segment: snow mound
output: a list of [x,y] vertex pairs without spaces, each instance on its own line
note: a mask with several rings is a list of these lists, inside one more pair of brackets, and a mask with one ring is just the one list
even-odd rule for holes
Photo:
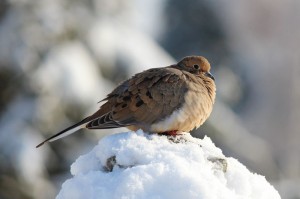
[[175,138],[171,137],[145,134],[141,131],[136,131],[111,135],[103,138],[95,148],[87,154],[80,157],[72,164],[71,169],[72,178],[63,183],[62,188],[56,199],[94,199],[98,198],[117,199],[122,198],[139,199],[198,198],[209,199],[213,198],[232,199],[236,198],[271,199],[276,199],[280,197],[277,191],[266,180],[263,176],[252,173],[244,166],[235,159],[225,157],[220,149],[215,147],[210,138],[206,137],[202,140],[191,137],[190,134],[184,134]]

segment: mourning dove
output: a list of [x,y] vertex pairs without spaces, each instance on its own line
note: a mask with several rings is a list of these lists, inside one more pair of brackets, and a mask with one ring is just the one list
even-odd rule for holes
[[81,128],[94,129],[105,129],[122,127],[126,127],[131,130],[136,130],[141,129],[146,132],[153,133],[178,134],[181,132],[188,132],[202,125],[211,113],[215,98],[215,93],[216,89],[213,77],[210,72],[210,64],[203,56],[189,56],[184,58],[176,64],[160,68],[153,68],[137,74],[122,83],[113,90],[106,98],[101,101],[106,101],[97,112],[79,122],[52,136],[36,146],[39,147],[45,143],[54,141],[73,133]]

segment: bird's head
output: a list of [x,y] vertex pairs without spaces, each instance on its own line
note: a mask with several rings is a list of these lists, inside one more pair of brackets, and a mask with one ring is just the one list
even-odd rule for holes
[[210,64],[207,59],[202,56],[189,56],[184,58],[174,66],[179,69],[184,70],[196,75],[202,75],[214,80],[214,78],[210,72]]

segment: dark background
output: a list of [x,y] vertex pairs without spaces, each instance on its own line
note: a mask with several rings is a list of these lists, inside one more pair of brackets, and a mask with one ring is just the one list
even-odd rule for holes
[[294,0],[257,0],[251,1],[229,0],[186,0],[153,0],[149,1],[137,0],[84,0],[0,0],[0,199],[23,198],[54,198],[63,183],[70,176],[69,168],[78,156],[91,150],[101,137],[108,134],[126,131],[125,129],[90,131],[83,130],[64,139],[37,149],[36,145],[45,138],[90,114],[100,106],[96,103],[108,94],[117,83],[137,72],[153,67],[165,66],[176,62],[186,55],[203,55],[210,61],[217,85],[217,101],[210,119],[192,135],[202,138],[206,134],[222,149],[225,155],[237,158],[251,170],[265,176],[280,193],[283,198],[300,198],[300,123],[300,25],[300,1]]

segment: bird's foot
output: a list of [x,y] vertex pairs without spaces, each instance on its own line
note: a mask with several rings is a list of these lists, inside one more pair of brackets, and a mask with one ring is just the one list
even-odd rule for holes
[[181,133],[177,130],[170,130],[172,131],[167,131],[160,133],[161,135],[172,136],[176,136],[180,134]]

